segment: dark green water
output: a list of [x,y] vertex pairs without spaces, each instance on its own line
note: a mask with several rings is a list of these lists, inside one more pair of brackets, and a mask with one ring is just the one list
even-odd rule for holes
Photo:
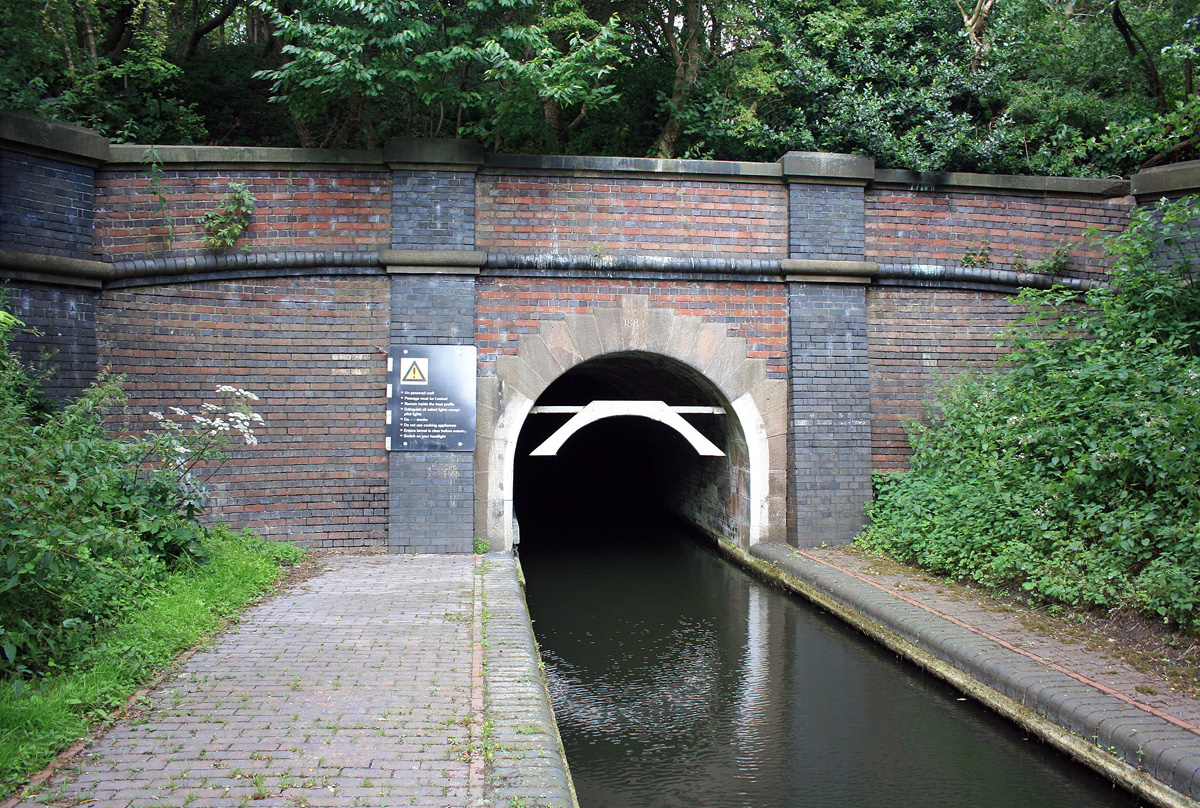
[[1136,804],[1098,778],[827,616],[757,581],[668,527],[644,532],[597,528],[587,541],[555,542],[550,535],[522,550],[529,604],[569,762],[583,808],[725,808],[918,806],[1090,808]]

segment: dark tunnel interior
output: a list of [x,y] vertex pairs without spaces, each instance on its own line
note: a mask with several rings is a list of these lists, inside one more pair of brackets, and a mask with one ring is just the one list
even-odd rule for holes
[[[702,481],[737,478],[728,472],[731,460],[737,460],[737,441],[728,439],[728,415],[688,415],[689,422],[732,457],[702,457],[672,428],[646,417],[622,416],[603,419],[580,430],[552,457],[529,457],[531,452],[572,416],[565,414],[534,414],[529,415],[519,437],[514,474],[514,504],[522,552],[553,547],[565,548],[603,536],[606,542],[619,542],[624,534],[644,536],[646,531],[630,529],[664,521],[689,521]],[[659,356],[629,353],[607,355],[573,368],[548,387],[535,405],[584,405],[596,400],[661,400],[672,406],[728,406],[713,386],[685,365]]]

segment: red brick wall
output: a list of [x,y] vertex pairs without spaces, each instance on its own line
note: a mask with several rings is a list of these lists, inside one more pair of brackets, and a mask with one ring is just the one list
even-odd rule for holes
[[878,188],[867,191],[865,233],[866,259],[885,264],[928,264],[958,267],[966,253],[976,251],[987,240],[990,251],[990,267],[1015,270],[1014,261],[1032,264],[1049,257],[1057,246],[1066,244],[1072,252],[1065,274],[1074,277],[1098,277],[1104,273],[1105,256],[1098,244],[1084,238],[1085,228],[1118,229],[1126,223],[1134,200],[1128,196],[1106,200],[1090,199],[1044,198],[1032,195],[938,192]]
[[868,288],[867,307],[871,402],[872,464],[875,470],[892,470],[906,467],[911,452],[904,430],[904,422],[922,418],[938,377],[947,378],[963,370],[990,368],[998,356],[998,333],[1023,315],[1023,309],[1013,304],[1013,296],[997,293],[886,287]]
[[650,308],[670,309],[677,314],[699,316],[710,322],[727,322],[729,336],[746,338],[749,357],[766,359],[769,377],[786,377],[788,358],[788,319],[786,289],[783,284],[753,283],[697,283],[682,281],[593,280],[566,278],[482,278],[478,281],[476,303],[476,335],[481,375],[493,375],[496,355],[516,354],[520,334],[537,332],[541,320],[559,320],[571,313],[586,313],[596,308],[619,307],[621,295],[648,295]]
[[386,249],[391,245],[390,221],[391,177],[386,172],[310,170],[299,171],[210,169],[201,171],[166,170],[162,179],[168,204],[167,212],[173,217],[174,243],[168,251],[163,211],[157,210],[158,198],[145,171],[106,171],[97,173],[95,224],[96,250],[109,260],[119,260],[168,253],[203,251],[203,216],[217,206],[232,181],[245,183],[258,202],[250,226],[238,247],[244,244],[256,251],[362,251]]
[[481,175],[478,179],[476,201],[476,249],[502,253],[524,253],[540,251],[569,254],[620,253],[701,257],[754,257],[787,255],[788,219],[786,188],[781,184],[692,180],[566,177],[562,176]]
[[130,416],[149,424],[146,412],[176,405],[193,412],[202,401],[216,401],[215,387],[227,383],[260,395],[259,410],[266,419],[257,447],[236,447],[227,466],[214,476],[213,517],[235,525],[253,527],[267,537],[284,538],[313,547],[380,545],[386,544],[388,480],[383,434],[386,357],[377,348],[387,348],[389,311],[387,279],[379,277],[314,278],[186,284],[105,292],[96,313],[101,358],[126,377]]

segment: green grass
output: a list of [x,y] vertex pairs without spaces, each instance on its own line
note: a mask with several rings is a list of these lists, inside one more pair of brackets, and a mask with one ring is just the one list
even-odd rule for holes
[[9,795],[78,739],[87,735],[183,652],[224,627],[231,616],[279,580],[282,562],[296,563],[304,553],[292,545],[266,541],[217,527],[207,543],[212,558],[205,565],[191,565],[172,574],[162,586],[162,594],[150,597],[142,608],[111,628],[72,670],[49,676],[41,683],[0,682],[0,798]]

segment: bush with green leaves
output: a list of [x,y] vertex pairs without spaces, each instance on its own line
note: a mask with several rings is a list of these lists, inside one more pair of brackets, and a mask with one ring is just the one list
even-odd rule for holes
[[1067,290],[1024,291],[1019,299],[1031,312],[1009,335],[1003,372],[962,376],[941,387],[932,419],[909,430],[914,453],[909,471],[878,476],[870,525],[857,541],[938,572],[998,587],[1020,587],[1043,600],[1083,607],[1134,608],[1193,632],[1200,629],[1200,283],[1196,283],[1200,257],[1200,206],[1195,198],[1137,211],[1129,228],[1107,242],[1114,264],[1110,285],[1089,291],[1083,305]]
[[201,540],[206,530],[198,518],[206,496],[200,469],[218,466],[231,439],[254,440],[252,426],[262,420],[248,408],[248,393],[229,388],[235,404],[194,416],[180,410],[175,415],[185,423],[159,415],[160,428],[142,437],[118,437],[106,425],[106,416],[125,400],[117,379],[105,375],[74,402],[49,416],[35,411],[35,375],[9,347],[18,323],[11,317],[0,318],[0,675],[29,676],[70,665],[100,626],[142,600],[174,565],[206,558]]

